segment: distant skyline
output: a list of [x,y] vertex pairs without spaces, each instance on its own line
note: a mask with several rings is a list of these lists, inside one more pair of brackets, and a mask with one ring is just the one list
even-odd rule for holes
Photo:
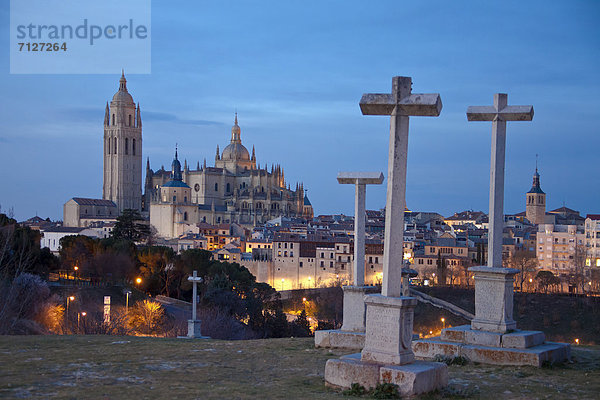
[[[445,216],[468,209],[488,211],[491,123],[466,122],[468,105],[492,105],[494,92],[508,93],[509,105],[533,104],[536,113],[532,122],[508,122],[505,189],[505,213],[525,211],[525,193],[531,187],[537,153],[542,188],[547,194],[547,211],[566,205],[583,213],[600,213],[600,24],[600,3],[587,1],[508,1],[500,3],[462,2],[301,2],[197,2],[153,0],[152,5],[152,73],[144,76],[125,73],[129,91],[141,107],[143,126],[143,159],[149,156],[152,168],[169,167],[178,142],[180,159],[195,168],[197,162],[213,165],[216,146],[227,146],[236,109],[238,113],[242,142],[250,151],[254,144],[258,164],[281,163],[288,183],[303,182],[316,214],[353,213],[353,188],[335,181],[339,171],[381,171],[387,176],[389,117],[362,116],[357,102],[364,92],[390,92],[392,75],[412,76],[414,92],[442,94],[443,109],[439,118],[411,118],[408,162],[407,207],[414,210],[438,212]],[[12,206],[19,221],[37,215],[62,220],[62,205],[72,197],[102,197],[102,149],[104,106],[118,89],[120,70],[111,75],[9,75],[9,2],[1,2],[0,13],[0,84],[2,96],[0,103],[0,204],[4,213]],[[384,208],[386,180],[383,185],[367,189],[367,209]]]

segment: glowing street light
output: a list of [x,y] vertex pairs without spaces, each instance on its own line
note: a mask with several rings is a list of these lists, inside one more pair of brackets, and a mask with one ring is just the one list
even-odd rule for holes
[[282,289],[281,289],[283,292],[284,288],[284,283],[285,279],[283,277],[281,280]]
[[77,332],[79,333],[80,320],[80,316],[83,317],[84,317],[88,314],[85,312],[80,312],[79,314],[78,312],[77,321]]
[[306,297],[303,297],[302,301],[305,302],[307,301]]
[[142,280],[140,277],[137,277],[136,280],[136,282],[138,285],[141,284]]
[[578,345],[579,345],[579,340],[577,337],[575,340],[575,344]]
[[309,287],[310,287],[311,282],[311,278],[309,275],[308,279]]
[[443,323],[443,329],[445,329],[445,318],[441,318],[441,322]]
[[126,290],[126,315],[128,315],[128,302],[129,296],[130,296],[132,292],[130,290]]
[[68,328],[68,322],[69,306],[70,302],[74,301],[76,297],[72,296],[68,296],[66,299],[66,304],[65,323],[65,327]]

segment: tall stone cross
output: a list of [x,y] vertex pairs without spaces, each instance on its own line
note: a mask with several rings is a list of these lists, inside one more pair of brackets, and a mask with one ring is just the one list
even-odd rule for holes
[[507,106],[507,94],[497,93],[494,97],[494,106],[470,106],[467,110],[467,121],[492,121],[492,135],[490,177],[489,208],[488,251],[488,267],[502,268],[502,243],[504,220],[503,211],[504,189],[506,126],[506,121],[531,121],[534,114],[533,106],[529,105],[521,106]]
[[388,164],[386,209],[383,270],[382,295],[390,297],[402,297],[401,287],[403,258],[403,241],[407,164],[409,121],[409,116],[439,116],[442,108],[441,98],[439,94],[412,94],[412,79],[408,77],[392,77],[392,94],[364,94],[360,101],[360,107],[363,115],[390,115],[390,132]]
[[359,287],[364,286],[365,278],[365,209],[366,184],[381,184],[384,178],[382,172],[339,172],[337,179],[339,184],[355,184],[355,207],[354,230],[354,259],[353,282],[354,286]]
[[193,272],[193,276],[188,276],[188,281],[191,281],[193,284],[193,289],[192,310],[192,321],[196,321],[197,319],[197,312],[196,308],[197,302],[197,284],[201,282],[202,282],[202,278],[197,276],[197,272],[195,269]]

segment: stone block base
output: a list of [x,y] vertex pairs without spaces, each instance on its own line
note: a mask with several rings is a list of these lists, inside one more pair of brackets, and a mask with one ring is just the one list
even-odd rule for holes
[[365,333],[354,332],[350,332],[339,330],[322,330],[318,331],[315,331],[315,347],[328,348],[336,348],[360,351],[364,347],[365,337]]
[[201,335],[201,321],[199,320],[188,320],[188,332],[187,336],[178,336],[178,338],[183,339],[183,338],[188,339],[210,339],[210,337],[204,336]]
[[423,359],[429,359],[439,355],[451,357],[456,357],[461,356],[473,362],[498,365],[528,365],[536,367],[541,367],[543,363],[547,361],[553,363],[566,361],[570,359],[570,344],[548,342],[527,348],[518,348],[496,347],[444,341],[438,337],[434,338],[417,340],[412,343],[412,348],[416,357]]
[[478,330],[474,330],[468,325],[463,325],[442,330],[440,338],[443,341],[462,343],[473,345],[478,345],[494,347],[513,348],[524,349],[540,345],[545,342],[545,336],[543,332],[539,331],[522,331],[518,330],[508,333],[501,333]]
[[407,396],[425,393],[445,387],[448,382],[448,369],[445,363],[417,361],[413,363],[401,365],[385,365],[373,363],[361,362],[360,352],[337,359],[331,359],[327,361],[325,371],[325,381],[328,386],[343,388],[350,388],[353,383],[358,383],[366,388],[371,389],[382,383],[391,383],[397,385],[400,395]]

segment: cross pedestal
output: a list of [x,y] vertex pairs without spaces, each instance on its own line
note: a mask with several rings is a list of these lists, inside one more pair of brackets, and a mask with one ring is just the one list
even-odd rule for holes
[[447,385],[447,365],[442,363],[415,362],[411,347],[415,298],[402,296],[403,241],[409,116],[439,116],[442,106],[439,94],[412,94],[412,81],[410,77],[393,77],[391,94],[364,94],[360,101],[361,112],[366,115],[390,115],[390,131],[384,248],[382,294],[365,296],[366,310],[366,333],[365,346],[361,353],[327,361],[325,372],[326,385],[349,388],[354,382],[371,389],[381,383],[398,384],[400,395],[412,395],[431,391]]
[[544,361],[562,361],[570,357],[570,346],[565,344],[545,342],[545,335],[539,331],[518,331],[513,316],[513,293],[514,277],[518,270],[502,267],[502,242],[504,219],[503,211],[506,127],[506,121],[531,121],[534,113],[533,106],[507,106],[507,94],[497,93],[494,97],[494,106],[470,106],[467,111],[468,121],[492,121],[492,135],[490,177],[488,248],[488,265],[468,268],[474,274],[475,286],[475,316],[471,324],[442,330],[440,337],[416,341],[413,345],[413,350],[418,357],[433,357],[438,354],[449,356],[463,356],[475,362],[508,365],[531,365],[540,367]]
[[315,331],[315,347],[342,348],[352,350],[360,350],[364,347],[365,333],[365,320],[366,308],[364,300],[365,295],[378,292],[377,288],[373,286],[365,286],[365,208],[366,184],[381,184],[384,178],[382,172],[339,172],[337,179],[340,184],[355,184],[354,250],[354,260],[352,274],[353,285],[343,287],[344,298],[343,303],[343,323],[340,330]]
[[201,335],[201,321],[197,319],[197,284],[202,282],[202,278],[197,276],[197,271],[193,270],[193,275],[188,277],[188,281],[192,282],[193,286],[192,311],[192,318],[188,322],[188,332],[186,337],[191,339],[196,338],[209,338]]

